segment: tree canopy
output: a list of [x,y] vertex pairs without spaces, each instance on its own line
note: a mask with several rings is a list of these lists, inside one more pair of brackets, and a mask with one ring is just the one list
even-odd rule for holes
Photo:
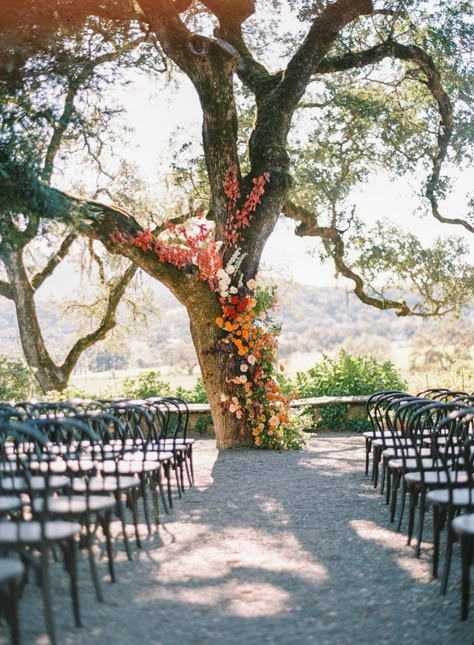
[[[265,243],[282,215],[296,221],[296,235],[318,237],[339,273],[353,281],[355,293],[365,303],[403,315],[433,316],[460,309],[472,300],[474,280],[465,240],[474,230],[474,219],[467,203],[465,213],[444,212],[443,202],[450,189],[452,168],[463,168],[472,159],[472,9],[469,2],[390,0],[281,1],[277,0],[25,0],[4,3],[0,17],[0,73],[3,129],[0,152],[2,219],[22,237],[31,229],[33,237],[59,221],[76,233],[101,242],[109,253],[122,256],[168,286],[188,311],[193,338],[222,448],[252,441],[277,446],[273,437],[286,422],[271,366],[274,357],[276,328],[265,314],[271,301],[254,282]],[[84,163],[84,149],[105,177],[109,171],[106,150],[114,151],[113,110],[101,102],[101,94],[126,68],[174,71],[177,80],[186,75],[197,92],[202,110],[202,156],[188,172],[192,179],[186,208],[174,213],[171,229],[146,213],[134,212],[133,199],[118,205],[99,200],[99,193],[77,195],[61,182],[61,157]],[[428,249],[412,236],[404,235],[397,222],[368,231],[351,203],[351,191],[365,182],[381,167],[402,178],[425,173],[419,190],[424,210],[450,230],[464,234],[464,241],[449,232]],[[5,265],[13,229],[1,227],[0,256]],[[261,388],[277,400],[272,408],[262,399]],[[267,320],[266,338],[258,321]],[[150,138],[160,123],[150,123]]]

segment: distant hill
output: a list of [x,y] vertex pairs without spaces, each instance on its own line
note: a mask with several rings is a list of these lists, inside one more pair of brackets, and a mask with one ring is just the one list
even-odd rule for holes
[[[324,353],[330,353],[342,346],[353,353],[370,353],[378,358],[398,361],[422,322],[416,318],[398,318],[390,311],[381,311],[363,304],[351,293],[343,289],[311,286],[298,283],[281,283],[278,290],[279,306],[275,313],[275,319],[283,323],[280,341],[280,356],[291,371],[308,368]],[[171,365],[178,371],[191,374],[197,362],[193,349],[186,312],[177,300],[162,285],[157,285],[155,295],[159,312],[148,316],[148,325],[132,323],[125,332],[122,322],[122,334],[119,340],[105,342],[88,352],[82,364],[87,361],[88,369],[98,371],[112,367],[129,368]],[[74,320],[61,314],[59,305],[51,300],[39,304],[39,315],[51,353],[59,360],[72,344],[76,331]],[[14,308],[10,302],[0,298],[0,353],[15,357],[21,354]]]

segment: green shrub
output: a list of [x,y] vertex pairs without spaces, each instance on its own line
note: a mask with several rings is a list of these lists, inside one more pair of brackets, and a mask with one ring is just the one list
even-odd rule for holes
[[30,398],[35,382],[32,372],[25,362],[19,359],[13,361],[4,356],[0,355],[0,400],[24,400]]
[[[353,356],[343,350],[334,358],[324,355],[322,360],[306,372],[298,372],[294,382],[294,388],[299,394],[300,398],[306,398],[324,396],[350,396],[371,394],[384,389],[398,389],[405,390],[407,386],[400,373],[390,361],[381,362],[368,355]],[[335,430],[343,430],[362,431],[369,428],[367,419],[347,419],[348,404],[330,404],[320,407],[320,418],[317,423],[317,427],[325,427]]]
[[187,389],[180,387],[176,388],[175,395],[185,400],[189,403],[208,403],[208,397],[205,388],[203,380],[201,377],[198,377],[197,381],[193,388]]
[[161,375],[159,371],[147,371],[137,377],[128,377],[124,380],[123,387],[124,395],[131,398],[141,399],[154,396],[169,396],[172,394],[171,387],[169,383],[160,379]]

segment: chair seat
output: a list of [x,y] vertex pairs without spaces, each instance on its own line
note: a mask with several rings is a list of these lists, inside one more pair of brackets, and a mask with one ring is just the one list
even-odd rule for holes
[[[114,508],[115,504],[115,498],[103,495],[94,495],[87,497],[83,495],[72,495],[70,496],[59,496],[49,497],[47,501],[47,511],[53,514],[59,515],[72,514],[76,515],[88,512],[96,512]],[[33,502],[33,508],[35,512],[42,512],[44,508],[44,499],[35,499]]]
[[438,484],[442,485],[447,484],[455,479],[460,484],[467,483],[467,473],[461,472],[453,473],[449,480],[448,475],[445,471],[428,471],[423,472],[416,471],[405,474],[405,480],[411,483],[420,483],[422,482],[429,486]]
[[455,518],[452,522],[452,527],[455,532],[461,535],[474,535],[474,513],[466,513]]
[[115,460],[107,461],[97,464],[97,469],[105,475],[116,474],[126,475],[139,474],[143,472],[152,472],[158,469],[160,466],[159,462],[155,461],[145,461],[135,458],[135,460],[127,459],[121,460],[117,462]]
[[388,463],[389,467],[393,469],[404,468],[408,471],[418,471],[420,465],[424,468],[428,470],[431,469],[435,470],[436,468],[432,459],[422,459],[420,464],[420,461],[414,458],[402,459],[401,457],[396,459],[391,459]]
[[7,582],[11,580],[18,579],[23,575],[24,570],[24,566],[22,562],[18,560],[11,558],[0,558],[0,583]]
[[0,514],[11,512],[20,509],[22,504],[21,500],[18,496],[12,495],[0,495]]
[[140,480],[132,476],[120,476],[118,477],[112,476],[106,477],[93,477],[88,480],[88,482],[81,478],[75,479],[72,480],[72,488],[74,492],[79,492],[84,493],[88,491],[95,494],[96,493],[121,491],[140,486]]
[[57,520],[48,521],[44,523],[37,521],[21,521],[5,520],[0,522],[0,544],[5,546],[24,545],[35,545],[40,544],[43,540],[54,541],[70,538],[81,532],[81,525],[76,522]]
[[368,439],[373,439],[382,437],[385,433],[379,430],[375,431],[367,431],[362,433],[362,437],[363,436]]
[[55,475],[47,478],[47,486],[46,483],[46,478],[40,475],[36,475],[29,478],[29,482],[26,481],[24,477],[17,475],[19,476],[5,477],[0,481],[1,490],[8,492],[25,492],[30,490],[34,492],[44,491],[47,487],[50,490],[55,490],[69,486],[71,481],[67,476]]
[[450,503],[456,506],[463,507],[474,506],[474,489],[469,488],[454,488],[453,490],[445,489],[439,489],[429,492],[426,498],[434,504],[439,504],[444,505]]

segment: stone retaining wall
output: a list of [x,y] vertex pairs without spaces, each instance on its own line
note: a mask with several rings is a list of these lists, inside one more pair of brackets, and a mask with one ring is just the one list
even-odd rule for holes
[[[333,404],[338,403],[347,405],[348,410],[347,415],[348,418],[366,418],[366,405],[369,395],[361,395],[359,396],[345,396],[333,397],[329,396],[308,398],[299,400],[294,400],[291,405],[291,409],[312,408],[313,412],[313,421],[315,425],[319,417],[318,412],[320,408],[329,404]],[[208,404],[189,404],[190,415],[188,428],[191,433],[196,434],[213,434],[214,430],[210,413],[210,409]]]

